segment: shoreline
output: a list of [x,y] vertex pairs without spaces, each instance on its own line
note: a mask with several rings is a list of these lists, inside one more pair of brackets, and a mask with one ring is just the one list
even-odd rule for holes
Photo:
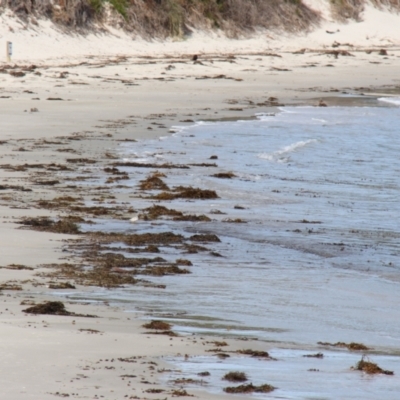
[[[389,92],[400,90],[392,72],[399,68],[400,52],[395,50],[389,66],[384,65],[375,83],[376,65],[371,66],[368,61],[337,59],[335,68],[325,68],[326,55],[321,55],[320,66],[303,69],[294,55],[277,65],[269,56],[239,56],[231,64],[225,56],[206,61],[200,66],[186,59],[183,65],[174,58],[148,59],[146,64],[133,58],[114,63],[105,61],[99,69],[84,65],[56,67],[39,67],[20,78],[5,74],[1,93],[2,143],[0,147],[2,186],[0,210],[3,218],[2,233],[2,282],[22,286],[22,290],[2,290],[4,303],[0,321],[4,355],[3,366],[7,398],[27,397],[33,399],[51,399],[55,397],[90,398],[160,398],[161,394],[144,392],[155,387],[167,390],[161,396],[173,396],[172,389],[160,384],[152,363],[157,362],[156,369],[170,368],[160,357],[179,354],[183,357],[205,354],[203,342],[217,340],[200,335],[172,337],[164,335],[144,335],[139,313],[126,314],[123,308],[97,303],[64,301],[68,310],[76,313],[97,315],[102,318],[44,315],[33,316],[22,312],[28,305],[20,305],[21,301],[55,300],[49,286],[49,278],[34,275],[50,271],[41,265],[77,261],[67,250],[68,243],[78,236],[19,229],[15,220],[45,216],[68,217],[71,204],[61,208],[61,197],[76,196],[97,206],[115,207],[113,212],[121,219],[128,219],[135,201],[126,194],[110,197],[110,189],[85,190],[84,180],[98,178],[100,171],[116,160],[118,145],[127,140],[154,138],[170,134],[171,126],[207,119],[253,118],[256,112],[275,112],[280,104],[316,105],[321,98],[331,106],[341,103],[363,105],[373,100],[366,96],[348,99],[334,97],[336,92],[376,93],[379,87]],[[202,399],[227,398],[191,388],[188,392]],[[227,339],[231,351],[248,347],[240,341]],[[251,341],[250,347],[256,350],[269,350],[268,344]],[[35,269],[4,269],[13,263]],[[265,70],[272,67],[280,69],[290,65],[291,71]],[[143,357],[124,362],[117,358]],[[40,201],[50,202],[46,207],[39,206]],[[316,68],[320,74],[308,72]],[[137,376],[122,378],[121,374]],[[23,378],[19,374],[21,367],[24,371]],[[308,63],[313,55],[307,54]],[[50,204],[55,198],[58,204]]]

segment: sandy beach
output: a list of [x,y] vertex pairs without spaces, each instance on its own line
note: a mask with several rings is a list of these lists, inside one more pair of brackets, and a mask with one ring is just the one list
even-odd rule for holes
[[[0,138],[1,292],[3,303],[0,313],[2,399],[52,399],[60,397],[83,399],[157,399],[193,395],[199,399],[214,399],[226,397],[208,393],[204,388],[186,390],[182,384],[168,385],[162,378],[171,367],[163,358],[175,356],[184,360],[218,346],[215,341],[226,341],[230,352],[246,348],[268,352],[268,345],[254,341],[244,344],[239,340],[192,335],[180,336],[157,334],[143,327],[143,314],[130,312],[104,302],[71,302],[61,299],[70,315],[37,315],[24,312],[28,307],[47,301],[59,301],[58,291],[71,289],[51,289],[52,285],[68,282],[86,292],[101,284],[70,275],[56,265],[81,263],[81,249],[92,241],[78,232],[66,233],[74,224],[106,214],[105,207],[115,219],[128,220],[136,213],[135,198],[139,192],[116,194],[106,185],[88,189],[84,180],[95,179],[118,158],[118,146],[123,142],[170,135],[174,125],[192,124],[197,121],[253,118],[256,113],[274,113],[280,105],[319,105],[321,100],[327,105],[368,105],[371,99],[400,94],[400,16],[369,9],[364,23],[340,25],[331,21],[307,36],[289,37],[260,35],[236,40],[198,33],[186,41],[150,42],[135,40],[110,28],[108,35],[67,36],[43,23],[35,31],[25,29],[22,23],[2,14],[1,47],[6,39],[13,42],[14,54],[10,63],[0,59]],[[65,223],[67,227],[44,226],[42,217],[50,217]],[[110,171],[110,178],[116,178],[123,185],[123,177]],[[374,23],[381,20],[379,33]]]

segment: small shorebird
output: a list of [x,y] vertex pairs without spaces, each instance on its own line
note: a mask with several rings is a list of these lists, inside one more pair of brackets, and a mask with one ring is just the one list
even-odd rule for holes
[[139,214],[135,214],[131,217],[129,221],[132,223],[136,222],[136,220],[137,222],[139,218]]

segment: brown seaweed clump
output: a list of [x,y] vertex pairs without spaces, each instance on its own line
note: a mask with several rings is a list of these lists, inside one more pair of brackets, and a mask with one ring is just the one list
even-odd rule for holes
[[162,192],[157,195],[152,197],[157,200],[172,200],[181,198],[184,199],[196,199],[200,200],[215,199],[220,198],[215,191],[197,188],[189,187],[177,186],[179,187],[174,188],[172,192]]
[[152,320],[151,322],[142,325],[142,326],[147,329],[164,330],[170,330],[171,328],[171,324],[168,323],[163,321]]
[[168,191],[169,189],[168,185],[164,184],[166,183],[158,176],[156,175],[152,175],[147,178],[141,181],[139,186],[140,190],[163,190]]
[[268,352],[264,351],[260,351],[248,349],[244,349],[240,350],[237,350],[237,353],[245,355],[249,355],[253,357],[264,358],[271,358]]
[[159,205],[154,205],[143,210],[145,212],[142,214],[140,214],[140,219],[147,220],[154,220],[165,216],[170,217],[175,221],[185,221],[204,222],[208,222],[212,220],[204,215],[184,215],[182,212]]
[[48,217],[35,217],[31,218],[25,218],[17,222],[22,225],[27,226],[34,230],[41,231],[66,234],[79,234],[80,232],[79,227],[74,221],[69,218],[62,218],[57,221],[55,221]]
[[368,374],[377,374],[394,375],[393,371],[384,370],[381,368],[376,364],[365,360],[364,356],[363,356],[354,369],[360,371],[362,371]]
[[58,301],[49,301],[45,302],[29,307],[22,312],[33,314],[57,315],[68,316],[93,317],[97,317],[93,315],[85,315],[73,313],[66,310],[65,306],[62,302]]
[[248,380],[246,373],[237,371],[232,371],[224,375],[222,379],[225,380],[232,382],[244,382]]
[[59,282],[55,283],[50,283],[49,286],[50,289],[76,289],[76,287],[70,283],[68,282]]
[[334,343],[324,342],[318,342],[319,345],[328,346],[338,347],[342,348],[346,348],[350,350],[356,351],[361,350],[369,350],[371,349],[361,343],[352,342],[350,343],[338,342]]
[[217,173],[210,176],[222,179],[231,179],[237,176],[233,173],[231,172],[228,172],[224,173]]
[[255,386],[251,383],[246,385],[241,385],[234,387],[227,387],[223,389],[225,393],[230,393],[234,394],[241,393],[268,393],[274,390],[276,388],[268,384],[264,384],[259,386]]

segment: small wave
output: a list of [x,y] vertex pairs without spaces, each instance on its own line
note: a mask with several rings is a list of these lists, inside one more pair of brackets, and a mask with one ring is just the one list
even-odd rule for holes
[[303,147],[307,146],[307,145],[312,143],[316,143],[318,141],[315,139],[311,139],[309,140],[296,142],[290,145],[284,147],[272,153],[262,153],[257,156],[260,158],[265,159],[269,161],[282,162],[288,162],[289,160],[288,154],[294,152]]
[[383,98],[378,98],[378,102],[379,101],[385,102],[393,104],[400,106],[400,97],[392,97],[386,98],[388,97],[381,97]]

